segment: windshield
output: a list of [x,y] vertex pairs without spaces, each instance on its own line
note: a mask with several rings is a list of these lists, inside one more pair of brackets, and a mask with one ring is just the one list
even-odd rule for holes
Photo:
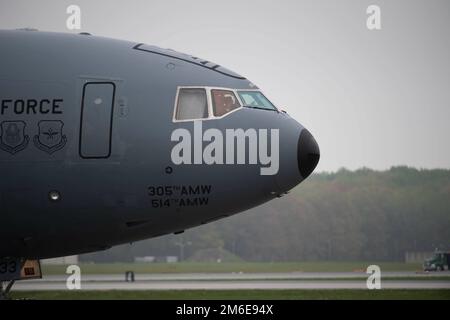
[[178,95],[178,100],[175,119],[180,120],[186,120],[208,118],[208,106],[207,99],[206,90],[202,88],[181,88]]
[[245,107],[249,107],[268,110],[277,110],[275,107],[261,92],[257,91],[238,91],[239,96],[241,99]]
[[240,104],[235,95],[232,91],[228,90],[220,90],[214,89],[210,91],[213,105],[214,116],[219,117],[224,115],[240,107]]

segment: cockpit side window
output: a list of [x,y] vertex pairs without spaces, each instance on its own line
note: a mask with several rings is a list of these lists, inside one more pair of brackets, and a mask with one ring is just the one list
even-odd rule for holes
[[240,104],[238,100],[233,91],[214,89],[211,90],[211,95],[213,107],[213,112],[215,117],[220,117],[240,107]]
[[178,95],[178,99],[175,120],[190,120],[208,118],[208,107],[206,90],[202,88],[180,88]]
[[276,107],[259,91],[238,91],[239,96],[242,101],[244,105],[244,107],[248,107],[260,109],[277,111]]

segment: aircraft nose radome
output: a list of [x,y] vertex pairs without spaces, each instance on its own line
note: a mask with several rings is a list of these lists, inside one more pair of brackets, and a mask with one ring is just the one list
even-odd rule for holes
[[303,129],[300,134],[298,142],[297,157],[299,170],[301,174],[304,179],[308,177],[313,171],[317,165],[319,161],[320,157],[320,152],[319,147],[316,141],[312,135],[307,129]]

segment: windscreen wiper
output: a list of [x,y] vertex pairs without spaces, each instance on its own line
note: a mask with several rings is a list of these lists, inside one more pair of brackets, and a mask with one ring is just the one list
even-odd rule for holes
[[256,109],[260,110],[271,111],[278,111],[275,109],[270,109],[256,106],[244,105],[243,106],[243,107]]

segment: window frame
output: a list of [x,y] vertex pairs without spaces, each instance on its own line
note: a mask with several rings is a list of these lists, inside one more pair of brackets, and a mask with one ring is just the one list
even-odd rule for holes
[[[227,115],[230,114],[236,110],[242,108],[243,106],[242,102],[238,97],[236,90],[223,88],[214,88],[212,87],[209,89],[211,101],[211,106],[212,116],[216,118],[222,118]],[[213,91],[227,91],[233,93],[234,97],[235,97],[236,101],[239,105],[239,106],[228,112],[220,116],[216,116],[214,111],[215,107],[213,99]]]
[[[224,87],[206,86],[177,86],[177,88],[173,110],[173,115],[172,120],[174,123],[183,122],[201,121],[214,120],[221,119],[228,116],[233,113],[244,108],[249,109],[280,112],[278,108],[264,95],[260,89],[237,89]],[[182,89],[202,89],[206,91],[207,105],[207,117],[203,118],[189,119],[176,119],[177,111],[178,104],[179,94]],[[225,114],[221,116],[215,116],[214,114],[212,96],[211,90],[223,90],[233,92],[238,101],[240,106]],[[243,92],[254,91],[258,92],[262,95],[270,102],[275,109],[254,108],[250,107],[246,107],[241,98],[238,91],[245,91]]]
[[[241,102],[241,106],[246,108],[260,110],[280,112],[280,111],[271,100],[268,99],[260,89],[238,89],[234,90],[236,91],[238,98]],[[275,108],[273,109],[262,108],[257,108],[249,106],[248,106],[244,103],[243,102],[239,94],[239,92],[258,92]]]
[[[210,99],[208,91],[209,90],[205,87],[197,86],[187,86],[185,87],[178,87],[177,89],[174,108],[173,111],[173,121],[176,122],[184,122],[200,120],[205,120],[209,118],[210,114]],[[207,116],[203,118],[183,119],[176,119],[177,115],[178,108],[179,96],[181,89],[197,89],[204,90],[206,95],[207,111]]]
[[[177,86],[177,90],[174,104],[172,122],[184,122],[201,121],[221,119],[228,116],[233,113],[243,108],[243,104],[241,99],[240,99],[236,89],[223,87],[203,86]],[[208,112],[207,117],[203,118],[189,119],[176,119],[178,102],[180,91],[183,89],[202,89],[206,91],[207,103],[207,110]],[[233,92],[240,106],[221,116],[215,116],[214,114],[212,96],[211,90],[223,90]]]

